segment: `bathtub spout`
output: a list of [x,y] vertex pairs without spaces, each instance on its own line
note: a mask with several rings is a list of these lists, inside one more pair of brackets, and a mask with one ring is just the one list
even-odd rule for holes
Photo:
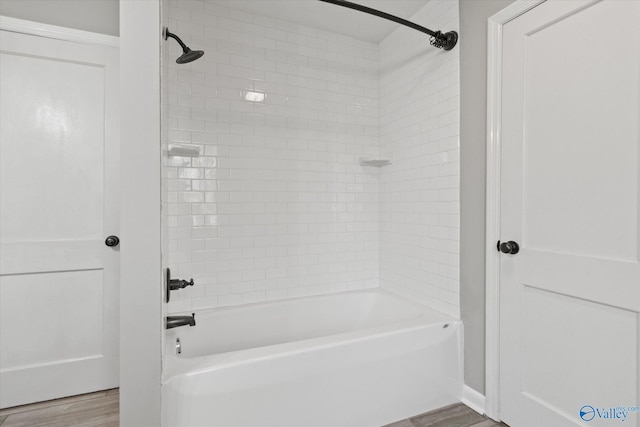
[[170,329],[181,326],[189,325],[190,327],[196,325],[195,318],[195,312],[190,316],[166,316],[166,329]]

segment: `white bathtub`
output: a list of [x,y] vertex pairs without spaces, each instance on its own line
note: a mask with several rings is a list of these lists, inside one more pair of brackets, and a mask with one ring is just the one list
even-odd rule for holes
[[[197,327],[181,327],[167,331],[162,394],[163,427],[360,427],[376,427],[459,401],[462,393],[462,322],[383,291],[371,290],[196,312]],[[179,336],[183,353],[176,355],[176,340]]]

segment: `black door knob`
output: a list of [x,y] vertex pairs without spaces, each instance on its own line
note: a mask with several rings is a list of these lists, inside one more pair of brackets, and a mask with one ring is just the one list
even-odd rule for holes
[[498,247],[501,252],[507,254],[517,254],[519,251],[519,246],[516,242],[512,241],[508,241],[510,242],[499,243],[501,242],[498,243]]
[[112,235],[110,236],[108,236],[105,241],[106,246],[110,247],[114,247],[118,246],[120,241],[118,237],[119,236]]

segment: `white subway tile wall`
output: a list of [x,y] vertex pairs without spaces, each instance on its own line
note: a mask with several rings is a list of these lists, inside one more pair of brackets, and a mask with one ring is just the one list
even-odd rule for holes
[[[394,164],[385,167],[380,179],[380,286],[455,317],[459,316],[459,47],[447,52],[431,47],[423,34],[401,27],[380,43],[380,151],[393,154]],[[429,28],[443,31],[458,30],[458,1],[432,0],[412,17],[412,21]]]
[[[163,103],[166,109],[165,171],[168,247],[165,262],[175,277],[194,278],[197,285],[172,294],[169,312],[216,307],[375,287],[379,286],[379,171],[359,166],[358,157],[377,154],[379,146],[378,113],[378,45],[319,30],[202,1],[169,0],[168,27],[194,49],[206,50],[203,58],[187,65],[176,65],[173,61],[182,52],[173,40],[165,48],[168,55],[163,83],[169,88]],[[199,147],[199,157],[169,157],[166,145],[183,144]]]
[[[165,12],[170,30],[180,36],[190,48],[206,50],[205,56],[192,64],[176,65],[174,61],[181,52],[176,42],[167,44],[163,72],[165,120],[163,127],[166,236],[165,263],[176,277],[195,279],[197,286],[173,293],[169,313],[381,286],[457,317],[458,313],[458,92],[458,49],[445,53],[428,45],[428,37],[408,29],[398,29],[379,45],[296,24],[199,0],[169,0]],[[458,28],[458,2],[446,0],[432,0],[413,18],[422,25],[445,30]],[[359,165],[359,157],[392,154],[394,164],[380,168]],[[167,151],[170,144],[190,145],[199,149],[198,157],[169,157]]]

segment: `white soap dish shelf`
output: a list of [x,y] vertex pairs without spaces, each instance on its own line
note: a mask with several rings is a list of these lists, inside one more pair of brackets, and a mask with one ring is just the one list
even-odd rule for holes
[[200,154],[200,149],[199,147],[186,144],[169,144],[167,152],[168,156],[173,157],[198,157]]
[[360,157],[359,161],[360,165],[364,166],[368,166],[379,167],[386,166],[392,164],[392,160],[391,158],[369,157]]

